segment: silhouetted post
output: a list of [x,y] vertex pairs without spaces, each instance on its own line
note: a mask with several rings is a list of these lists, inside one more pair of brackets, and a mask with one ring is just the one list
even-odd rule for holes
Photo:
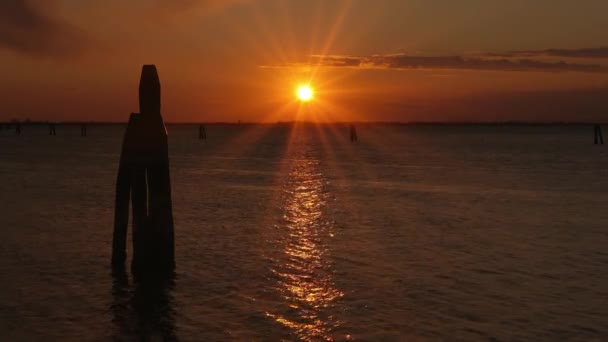
[[54,123],[49,123],[49,135],[54,136],[56,135],[56,128]]
[[359,140],[358,139],[356,128],[355,126],[351,124],[350,127],[350,140],[351,142],[355,142]]
[[601,126],[599,124],[595,124],[597,125],[594,125],[594,144],[598,144],[598,143],[603,145],[604,143]]
[[15,125],[16,125],[15,131],[17,135],[21,135],[21,125],[18,121]]
[[82,125],[81,123],[81,136],[87,136],[87,125],[83,123]]
[[170,185],[167,134],[160,110],[160,84],[155,65],[143,65],[139,90],[140,113],[132,113],[125,133],[117,178],[112,262],[115,267],[123,266],[126,259],[126,238],[128,223],[129,201],[132,205],[132,228],[133,246],[132,271],[137,274],[161,274],[170,272],[175,268],[174,253],[174,233]]
[[200,126],[199,124],[199,139],[202,140],[206,140],[207,136],[206,133],[206,129],[205,125],[201,124]]

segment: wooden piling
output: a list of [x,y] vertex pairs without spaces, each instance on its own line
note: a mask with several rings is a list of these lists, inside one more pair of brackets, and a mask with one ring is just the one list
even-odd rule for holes
[[207,140],[206,129],[205,125],[201,124],[200,126],[199,124],[199,140]]
[[87,125],[85,124],[81,124],[81,136],[87,136]]
[[351,124],[350,127],[350,140],[351,142],[355,142],[359,140],[358,139],[356,128],[355,126]]
[[131,160],[127,158],[132,155],[132,138],[134,122],[136,114],[131,114],[127,128],[124,136],[116,183],[115,202],[115,212],[113,238],[112,257],[112,265],[115,267],[124,267],[126,259],[126,246],[129,217],[129,206],[131,190],[131,168],[130,166]]
[[169,168],[167,134],[160,111],[160,84],[155,65],[143,65],[139,93],[140,113],[131,114],[123,142],[123,146],[117,179],[113,252],[112,263],[116,266],[124,265],[126,258],[126,237],[128,222],[129,199],[132,205],[133,223],[132,231],[133,243],[132,271],[138,274],[163,273],[172,271],[175,267],[174,252],[174,235]]
[[599,124],[595,124],[597,125],[594,125],[594,144],[604,144],[603,136],[601,127]]

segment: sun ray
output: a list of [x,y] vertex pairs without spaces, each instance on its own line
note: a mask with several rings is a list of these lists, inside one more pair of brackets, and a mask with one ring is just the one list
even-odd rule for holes
[[[321,50],[322,57],[323,56],[327,55],[333,45],[337,35],[341,29],[344,21],[351,7],[352,3],[350,0],[345,2],[345,4],[340,10],[336,18],[323,47]],[[312,73],[311,78],[315,78],[321,66],[322,61],[320,58]]]

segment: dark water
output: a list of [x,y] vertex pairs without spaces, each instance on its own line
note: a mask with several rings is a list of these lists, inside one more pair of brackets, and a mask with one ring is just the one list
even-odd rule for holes
[[193,126],[169,126],[176,240],[177,273],[164,284],[136,285],[128,273],[112,273],[109,267],[113,221],[114,187],[123,126],[89,126],[89,137],[80,137],[79,127],[57,127],[57,136],[48,136],[46,128],[25,127],[21,137],[5,131],[0,134],[0,275],[0,336],[3,341],[66,340],[157,340],[212,341],[345,340],[378,341],[429,340],[602,340],[608,337],[608,147],[592,146],[592,127],[440,127],[358,126],[359,143],[350,144],[346,126],[207,126],[208,142],[197,141],[198,129]]

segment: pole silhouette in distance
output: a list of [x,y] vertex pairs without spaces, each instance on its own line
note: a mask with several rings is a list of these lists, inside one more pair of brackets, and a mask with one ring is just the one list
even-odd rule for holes
[[168,152],[167,132],[161,115],[160,82],[155,65],[143,65],[139,89],[139,101],[140,113],[132,113],[124,136],[116,186],[115,218],[113,238],[112,265],[116,267],[124,267],[126,260],[126,246],[129,217],[129,201],[132,206],[132,240],[133,244],[131,268],[134,275],[150,276],[171,274],[175,267],[174,254],[174,234]]
[[350,124],[350,141],[353,142],[357,142],[358,140],[357,132],[356,127],[352,124]]
[[603,145],[604,143],[601,126],[599,124],[595,124],[594,127],[594,144],[596,144],[597,146],[598,143]]
[[200,124],[199,127],[199,140],[206,140],[207,138],[206,132],[206,128],[204,124]]

